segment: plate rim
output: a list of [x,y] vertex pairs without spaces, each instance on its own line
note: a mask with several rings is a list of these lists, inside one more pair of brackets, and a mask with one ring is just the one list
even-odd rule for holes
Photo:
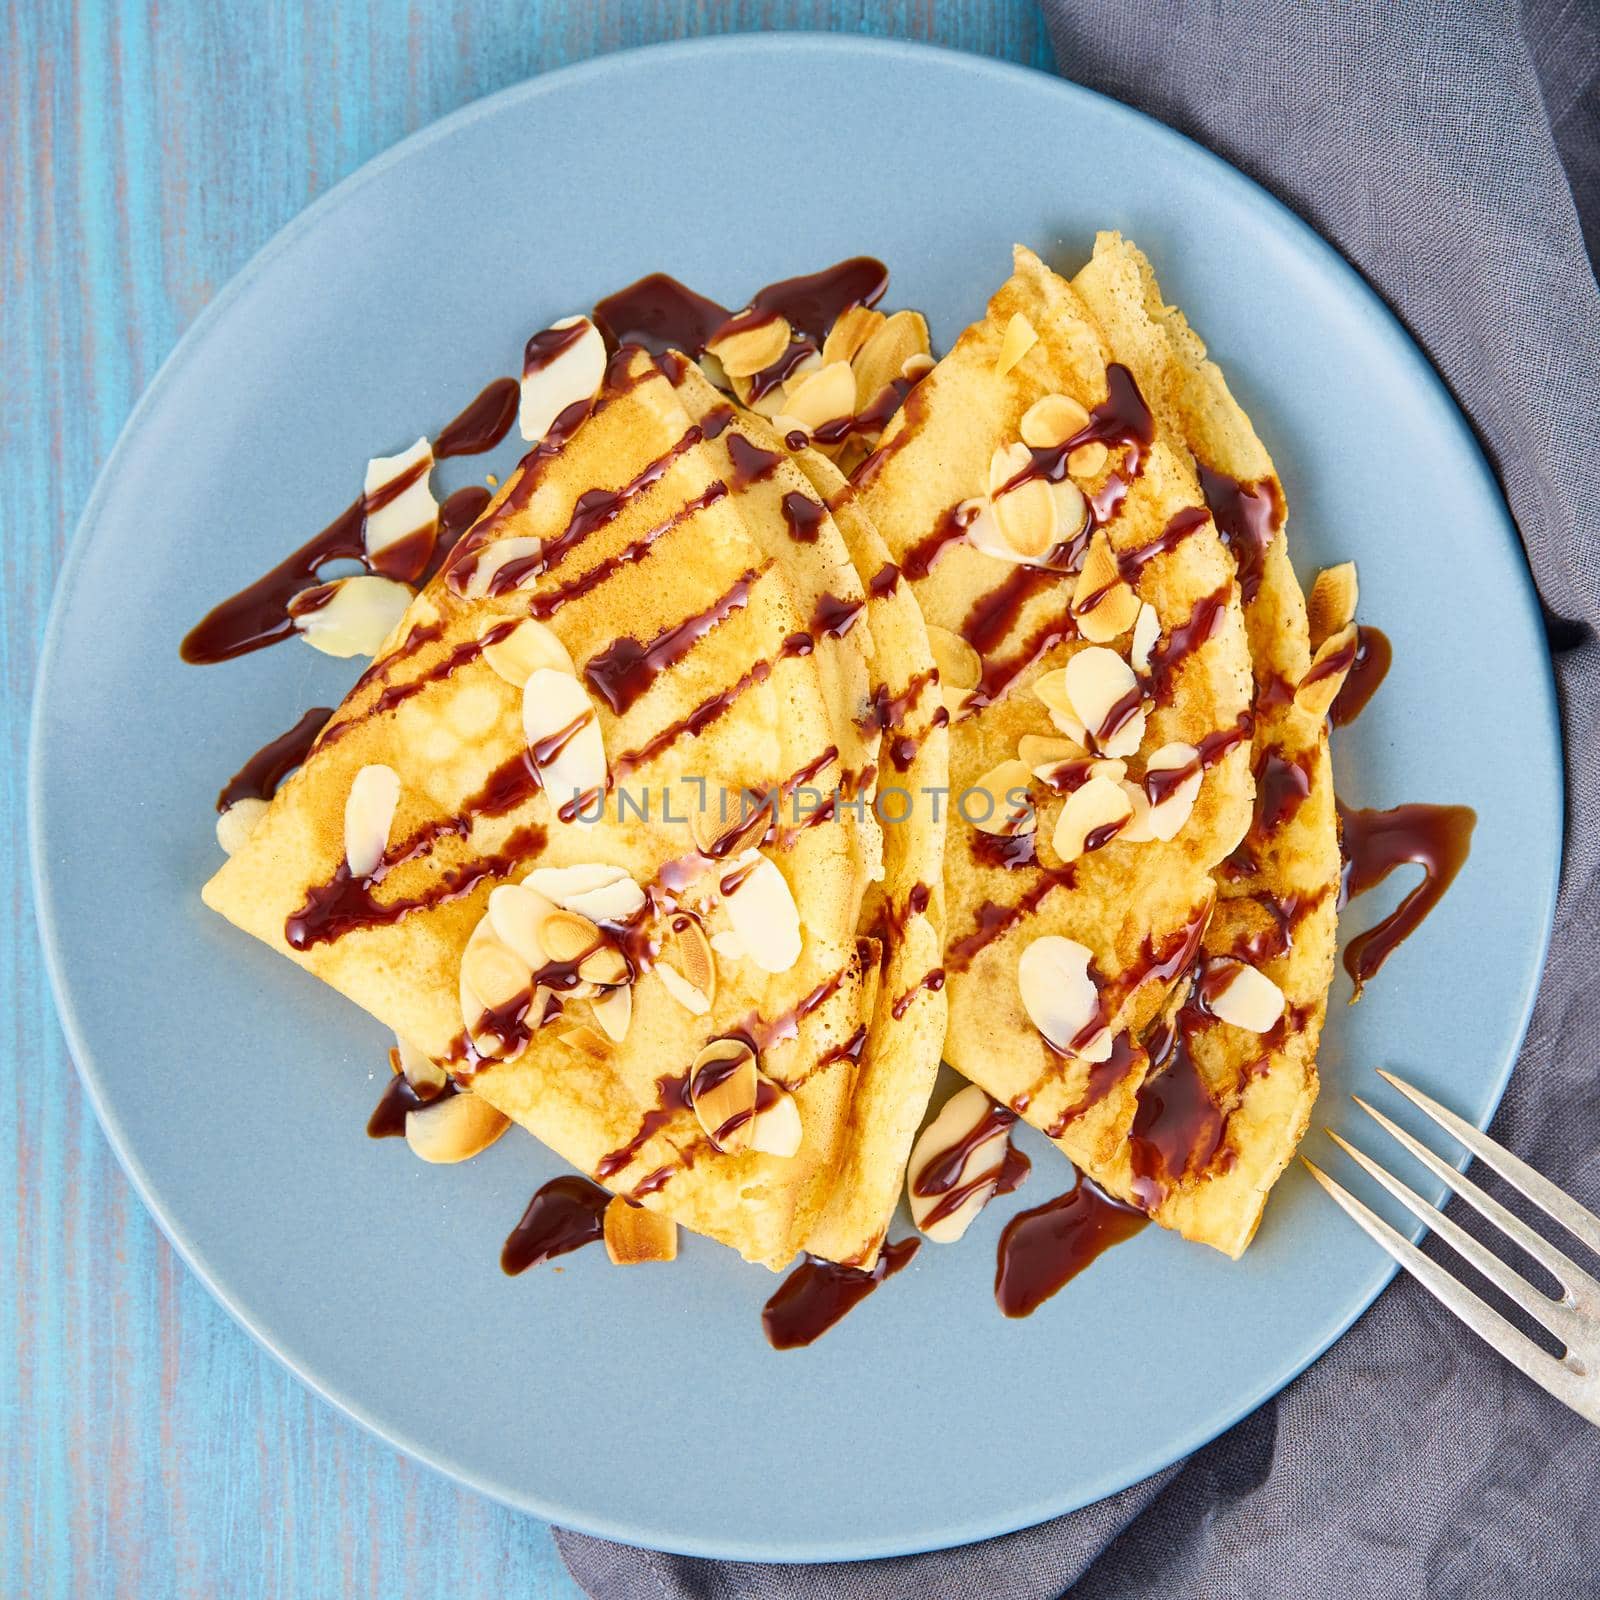
[[[877,55],[912,62],[934,55],[1000,84],[1024,78],[1113,119],[1129,121],[1158,142],[1176,145],[1290,243],[1311,254],[1345,289],[1353,310],[1386,342],[1402,349],[1455,431],[1519,560],[1517,595],[1537,643],[1543,685],[1542,708],[1559,766],[1551,806],[1552,867],[1547,881],[1535,887],[1544,900],[1538,946],[1515,1020],[1515,1043],[1493,1083],[1481,1127],[1493,1119],[1522,1049],[1549,952],[1565,844],[1566,760],[1555,675],[1531,568],[1505,493],[1473,426],[1425,350],[1381,295],[1332,243],[1274,193],[1201,143],[1136,107],[1056,73],[943,45],[818,30],[732,32],[628,47],[551,69],[479,97],[397,140],[315,198],[260,246],[197,315],[161,363],[125,419],[75,524],[55,584],[36,663],[27,742],[26,822],[33,910],[50,989],[77,1077],[118,1164],[166,1239],[211,1297],[257,1345],[319,1397],[384,1444],[490,1500],[555,1526],[638,1546],[642,1529],[607,1514],[575,1514],[542,1495],[487,1481],[473,1468],[379,1423],[352,1397],[336,1393],[276,1344],[208,1270],[198,1240],[182,1237],[102,1095],[100,1078],[70,994],[43,850],[42,768],[46,756],[45,705],[64,630],[63,596],[73,587],[126,448],[183,367],[241,295],[287,250],[355,192],[416,153],[512,103],[535,100],[576,80],[638,70],[640,58],[665,65],[676,58],[802,50],[821,55]],[[1349,1312],[1326,1338],[1255,1385],[1235,1405],[1134,1460],[1088,1493],[1043,1494],[999,1517],[985,1515],[907,1544],[904,1534],[807,1543],[676,1538],[663,1530],[643,1529],[650,1548],[691,1556],[754,1562],[810,1564],[912,1555],[1005,1536],[1091,1505],[1181,1460],[1223,1434],[1292,1382],[1346,1333],[1396,1275],[1399,1267],[1383,1256]],[[1419,1239],[1421,1224],[1404,1231]]]

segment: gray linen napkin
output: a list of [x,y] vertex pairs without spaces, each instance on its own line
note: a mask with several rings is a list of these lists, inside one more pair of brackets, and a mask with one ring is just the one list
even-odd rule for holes
[[[1476,428],[1509,496],[1547,612],[1560,685],[1568,764],[1568,839],[1554,941],[1527,1043],[1493,1131],[1592,1207],[1600,1188],[1600,637],[1600,298],[1585,247],[1600,244],[1600,3],[1578,0],[1043,0],[1062,72],[1147,110],[1207,144],[1285,199],[1358,265],[1428,351]],[[566,1564],[595,1600],[946,1600],[1135,1597],[1572,1597],[1600,1593],[1600,1434],[1537,1391],[1403,1277],[1325,1358],[1252,1416],[1186,1461],[1099,1504],[1033,1529],[954,1551],[851,1565],[763,1566],[672,1557],[557,1531]]]

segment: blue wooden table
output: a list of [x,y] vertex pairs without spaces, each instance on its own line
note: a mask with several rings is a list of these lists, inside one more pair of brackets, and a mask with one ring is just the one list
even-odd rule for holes
[[462,1490],[400,1457],[307,1393],[211,1302],[167,1246],[112,1159],[76,1081],[57,1025],[33,929],[23,824],[27,717],[35,663],[55,574],[93,480],[138,396],[193,317],[255,251],[317,195],[411,131],[486,93],[594,53],[697,33],[788,27],[917,37],[1043,67],[1050,63],[1042,22],[1031,0],[898,0],[890,5],[819,0],[377,0],[252,4],[244,0],[14,0],[0,7],[0,683],[4,704],[0,829],[9,905],[0,966],[0,1596],[569,1596],[577,1594],[543,1525]]

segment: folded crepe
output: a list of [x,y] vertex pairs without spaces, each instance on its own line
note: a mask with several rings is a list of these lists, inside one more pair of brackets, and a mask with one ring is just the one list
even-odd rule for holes
[[[759,420],[742,416],[685,361],[624,348],[595,386],[558,338],[536,401],[543,437],[408,611],[248,840],[204,888],[205,903],[380,1017],[403,1041],[605,1186],[776,1269],[801,1250],[868,1267],[875,1261],[936,1065],[945,998],[935,982],[900,1004],[910,968],[938,965],[941,901],[935,892],[941,832],[924,814],[885,837],[871,808],[885,723],[877,708],[932,665],[914,606],[880,583],[882,547],[863,509],[824,504],[829,463],[790,453]],[[943,781],[943,729],[924,740],[918,758]]]
[[[1013,276],[910,397],[857,477],[863,500],[922,606],[951,714],[951,818],[945,866],[950,1064],[1049,1135],[1089,1175],[1171,1227],[1237,1255],[1253,1232],[1266,1191],[1298,1139],[1311,1099],[1332,903],[1286,913],[1294,934],[1281,947],[1253,939],[1266,898],[1325,887],[1331,806],[1319,716],[1274,710],[1264,744],[1251,742],[1257,676],[1296,685],[1305,670],[1305,618],[1281,538],[1281,502],[1263,452],[1192,335],[1160,302],[1146,268],[1133,297],[1106,241],[1103,260],[1071,286],[1019,247]],[[1198,465],[1248,484],[1270,481],[1271,533],[1246,584],[1242,543],[1209,505]],[[1235,853],[1253,826],[1256,763],[1269,748],[1302,765],[1308,795],[1248,863]]]

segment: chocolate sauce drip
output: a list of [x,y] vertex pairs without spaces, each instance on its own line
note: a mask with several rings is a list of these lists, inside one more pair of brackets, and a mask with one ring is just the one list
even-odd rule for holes
[[[1018,565],[1006,578],[993,589],[981,594],[970,606],[959,631],[980,657],[985,657],[1008,636],[1023,609],[1031,599],[1055,587],[1059,575],[1048,569]],[[1076,630],[1068,616],[1065,623]]]
[[1171,553],[1196,531],[1210,520],[1210,514],[1205,508],[1191,507],[1179,511],[1167,523],[1160,534],[1145,544],[1116,553],[1116,561],[1120,576],[1129,584],[1136,584],[1145,565],[1159,555]]
[[1059,643],[1075,638],[1078,630],[1067,606],[1063,604],[1060,611],[1044,620],[1010,654],[984,659],[978,684],[968,693],[965,704],[969,714],[992,705],[1006,694],[1014,682],[1029,670],[1042,655]]
[[1311,776],[1303,760],[1290,759],[1277,749],[1266,750],[1256,765],[1256,803],[1252,837],[1258,841],[1268,838],[1293,818],[1310,794]]
[[1403,805],[1387,810],[1357,810],[1338,805],[1344,862],[1340,905],[1380,883],[1399,866],[1411,864],[1422,867],[1423,879],[1408,892],[1394,912],[1350,941],[1343,962],[1353,981],[1355,999],[1396,948],[1420,925],[1444,894],[1468,857],[1477,814],[1469,807],[1422,804]]
[[800,1348],[814,1342],[887,1279],[909,1264],[921,1242],[914,1237],[883,1245],[876,1266],[868,1272],[807,1256],[763,1307],[762,1322],[768,1341],[776,1349]]
[[1017,1215],[1008,1222],[998,1245],[995,1298],[1004,1315],[1014,1318],[1028,1316],[1106,1250],[1139,1232],[1147,1220],[1141,1213],[1110,1198],[1086,1177],[1080,1176],[1072,1189],[1041,1206]]
[[856,469],[850,480],[852,488],[858,490],[867,486],[894,455],[913,439],[925,418],[929,388],[924,382],[918,382],[904,398],[902,427],[894,436],[878,446]]
[[1331,708],[1330,716],[1334,727],[1345,727],[1356,720],[1383,682],[1392,663],[1392,646],[1386,634],[1374,627],[1362,624],[1358,629],[1357,646],[1349,672]]
[[[491,492],[482,485],[468,485],[452,493],[440,504],[438,536],[435,546],[436,559],[440,562],[448,558],[455,544],[486,510],[492,498]],[[425,578],[433,574],[425,572]]]
[[985,901],[975,914],[973,930],[951,943],[947,947],[946,966],[949,971],[966,971],[976,956],[991,943],[1036,912],[1045,899],[1058,887],[1070,887],[1075,881],[1075,872],[1070,865],[1061,869],[1046,870],[1014,906]]
[[1247,743],[1253,737],[1254,715],[1248,710],[1241,713],[1234,724],[1224,729],[1215,730],[1201,738],[1196,745],[1197,752],[1202,769],[1208,770],[1241,744]]
[[589,660],[582,671],[585,680],[616,714],[622,715],[648,690],[658,676],[682,660],[698,641],[746,604],[751,590],[764,569],[749,568],[722,594],[706,608],[661,631],[647,643],[628,636],[619,637]]
[[436,460],[483,453],[498,445],[505,437],[518,414],[521,387],[514,378],[498,378],[489,383],[470,404],[441,430],[433,445],[433,453]]
[[1085,1090],[1079,1100],[1064,1109],[1045,1131],[1052,1138],[1060,1138],[1073,1123],[1106,1098],[1129,1074],[1138,1058],[1138,1052],[1126,1032],[1114,1035],[1111,1053],[1105,1061],[1090,1064]]
[[957,1141],[928,1162],[912,1184],[912,1193],[925,1198],[947,1195],[960,1184],[966,1163],[983,1146],[1004,1129],[1009,1143],[1009,1130],[1016,1120],[1016,1113],[1006,1107],[991,1103],[983,1117]]
[[[1005,494],[1036,478],[1058,483],[1068,475],[1068,459],[1073,451],[1089,443],[1101,443],[1110,448],[1125,447],[1128,452],[1126,471],[1135,477],[1142,468],[1143,456],[1154,437],[1153,418],[1130,371],[1119,363],[1110,363],[1106,370],[1108,397],[1093,408],[1084,427],[1059,444],[1047,448],[1031,447],[1031,462],[1006,482],[999,492]],[[1121,491],[1103,515],[1096,508],[1096,520],[1103,522],[1118,509],[1126,486],[1118,479]]]
[[889,281],[888,269],[876,258],[861,256],[849,258],[813,274],[782,280],[759,290],[750,303],[753,309],[766,315],[784,317],[796,332],[805,334],[819,346],[841,314],[855,306],[874,306],[884,295]]
[[692,356],[701,355],[715,332],[729,319],[727,309],[691,290],[667,274],[657,273],[646,277],[600,301],[594,308],[594,320],[611,349],[635,345],[658,357],[670,350],[680,350]]
[[947,509],[932,530],[907,551],[902,562],[902,571],[914,582],[925,578],[948,546],[965,538],[967,530],[976,519],[980,508],[975,502],[963,502]]
[[252,583],[214,608],[185,637],[179,650],[183,660],[192,664],[213,664],[257,650],[291,636],[296,630],[287,610],[288,602],[302,591],[318,584],[320,569],[332,561],[346,559],[365,560],[363,499],[358,498],[324,529]]
[[502,1248],[501,1265],[506,1275],[515,1275],[603,1238],[603,1215],[612,1197],[602,1188],[582,1176],[564,1175],[549,1181],[536,1191],[523,1215]]
[[935,967],[903,994],[896,998],[891,1007],[891,1014],[894,1020],[901,1020],[920,992],[924,991],[937,992],[945,988],[946,974],[942,968]]
[[799,491],[789,491],[783,497],[780,505],[790,537],[801,543],[814,543],[826,514],[825,507]]
[[542,827],[516,829],[499,851],[480,860],[446,869],[434,883],[415,896],[380,903],[373,893],[390,870],[423,851],[390,852],[371,876],[353,877],[346,862],[341,862],[331,881],[310,887],[302,906],[285,920],[285,939],[291,948],[302,951],[322,943],[331,943],[355,931],[396,924],[408,915],[460,898],[486,880],[505,877],[524,860],[542,850],[545,838]]
[[853,1064],[858,1064],[867,1039],[867,1028],[863,1023],[846,1039],[822,1055],[813,1068],[813,1072],[820,1071],[841,1061],[848,1060]]
[[748,688],[766,681],[771,672],[771,664],[765,661],[758,661],[730,686],[701,702],[683,717],[661,729],[640,747],[623,753],[612,763],[612,775],[619,781],[657,757],[682,735],[696,736],[712,723],[721,718]]
[[1036,831],[1032,830],[1008,836],[990,833],[979,829],[970,829],[969,834],[970,851],[974,860],[984,865],[1012,871],[1030,869],[1038,865]]
[[223,787],[217,798],[216,809],[220,813],[239,800],[247,798],[270,800],[285,777],[303,763],[318,735],[334,713],[330,707],[313,707],[289,730],[270,741],[254,754]]
[[937,670],[929,669],[914,674],[899,694],[891,695],[886,684],[876,684],[871,693],[867,715],[856,719],[856,724],[865,733],[893,731],[902,727],[908,714],[919,701],[923,693],[937,678]]
[[525,378],[545,370],[584,336],[585,327],[581,319],[560,327],[554,326],[541,330],[530,337],[525,346],[523,370]]
[[404,1136],[406,1118],[410,1113],[454,1096],[460,1091],[453,1079],[447,1078],[443,1087],[431,1095],[421,1095],[402,1072],[394,1072],[367,1123],[366,1133],[373,1139]]
[[737,491],[764,480],[772,474],[784,459],[781,453],[768,450],[736,432],[728,436],[727,447],[733,470],[731,477],[732,487]]
[[1206,643],[1218,630],[1226,614],[1229,590],[1225,587],[1198,600],[1186,621],[1175,626],[1160,641],[1152,654],[1151,668],[1156,697],[1161,700],[1170,690],[1174,673],[1187,657]]
[[869,581],[867,586],[869,597],[882,600],[892,594],[899,583],[901,575],[900,568],[890,561],[880,568]]
[[1262,580],[1266,552],[1272,538],[1283,526],[1285,507],[1280,485],[1271,477],[1245,483],[1196,462],[1201,488],[1223,542],[1229,547],[1237,569],[1242,597],[1247,604],[1255,598]]
[[1164,1024],[1150,1047],[1151,1069],[1137,1091],[1137,1108],[1129,1139],[1135,1200],[1148,1211],[1154,1211],[1169,1191],[1187,1175],[1209,1167],[1221,1145],[1225,1121],[1192,1056],[1192,1041],[1214,1019],[1205,1007],[1202,979],[1172,1022]]
[[814,637],[825,636],[841,639],[848,633],[860,616],[864,608],[864,601],[844,599],[824,592],[816,602],[810,625],[810,631]]

